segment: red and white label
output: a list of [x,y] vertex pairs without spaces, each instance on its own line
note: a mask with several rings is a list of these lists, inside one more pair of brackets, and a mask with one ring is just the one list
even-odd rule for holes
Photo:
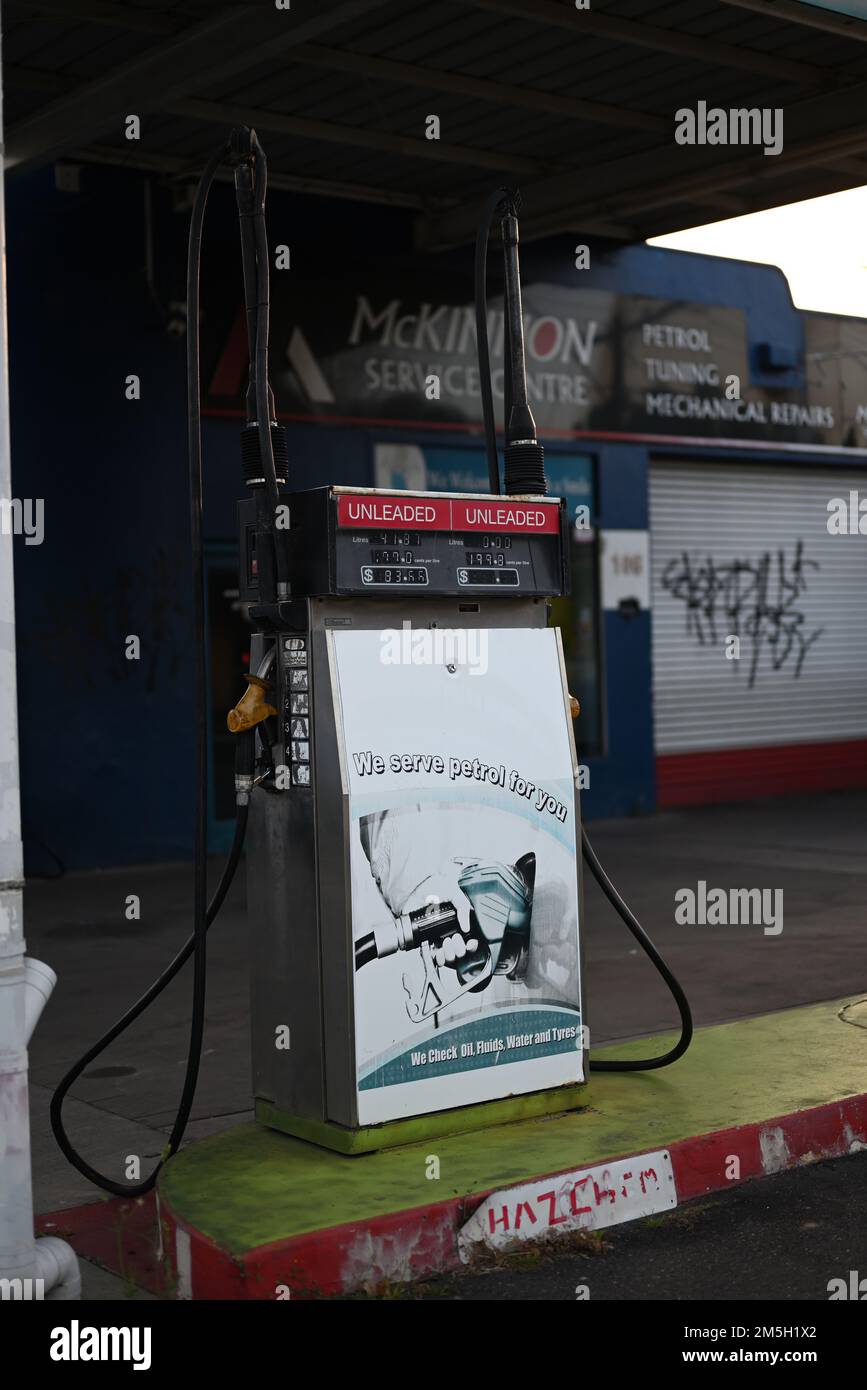
[[409,496],[405,498],[384,496],[356,495],[339,495],[337,500],[338,506],[338,526],[348,528],[379,528],[410,527],[414,529],[451,530],[450,500],[446,499],[423,499]]
[[339,527],[348,529],[408,527],[412,529],[488,533],[557,534],[560,528],[559,502],[514,502],[501,498],[479,499],[340,494],[337,498],[337,519]]
[[535,534],[558,534],[560,526],[558,504],[519,503],[501,500],[454,499],[451,503],[452,513],[452,529],[462,531]]
[[553,1176],[500,1191],[486,1198],[459,1232],[459,1254],[464,1263],[470,1259],[474,1246],[503,1249],[519,1242],[543,1238],[553,1230],[600,1229],[676,1207],[677,1196],[670,1154],[666,1149]]

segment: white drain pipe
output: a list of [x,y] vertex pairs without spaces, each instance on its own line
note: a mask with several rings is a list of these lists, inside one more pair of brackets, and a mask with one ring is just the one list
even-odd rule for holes
[[[22,883],[6,878],[0,884],[0,1280],[22,1281],[20,1288],[11,1287],[7,1296],[22,1297],[31,1286],[23,1281],[41,1280],[45,1299],[80,1299],[81,1283],[77,1257],[68,1243],[53,1237],[34,1240],[30,1147],[27,1044],[57,979],[49,966],[25,956],[21,920]],[[2,798],[3,828],[9,812],[8,797]],[[0,841],[0,862],[9,847]],[[0,778],[8,771],[8,765],[0,761]]]
[[37,1277],[43,1281],[46,1298],[53,1301],[76,1301],[81,1299],[81,1274],[76,1254],[68,1243],[56,1237],[42,1237],[35,1242]]
[[[76,1255],[67,1244],[54,1238],[34,1240],[27,1067],[27,1045],[56,979],[50,968],[25,956],[22,916],[23,865],[20,820],[13,572],[13,533],[0,531],[0,1280],[44,1280],[44,1297],[80,1298],[80,1280]],[[7,334],[6,330],[5,227],[2,191],[0,187],[0,499],[11,501]],[[1,1285],[0,1298],[23,1296],[21,1290]],[[0,82],[0,149],[2,145],[2,86]]]
[[52,993],[57,981],[56,973],[44,963],[29,957],[24,957],[24,1020],[25,1042],[28,1046],[40,1016]]

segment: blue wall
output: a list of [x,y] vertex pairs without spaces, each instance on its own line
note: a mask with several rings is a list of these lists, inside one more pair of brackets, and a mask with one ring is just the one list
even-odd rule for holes
[[[184,339],[169,333],[144,277],[142,177],[84,167],[80,194],[56,192],[52,170],[7,181],[9,315],[14,496],[45,499],[45,540],[39,547],[14,540],[23,818],[28,873],[53,869],[46,847],[71,868],[188,856],[192,842],[193,721]],[[298,486],[333,481],[370,482],[367,441],[345,430],[293,429],[292,454]],[[205,422],[205,536],[234,541],[234,502],[241,493],[237,422]],[[168,190],[156,190],[156,285],[161,303],[182,302],[187,213],[173,213]],[[205,274],[238,267],[236,214],[231,189],[216,188],[206,229]],[[321,254],[344,237],[346,209],[330,203],[303,219],[306,238]],[[353,220],[375,245],[380,211],[352,209]],[[127,661],[124,640],[131,633],[142,637],[141,661]],[[141,400],[125,400],[125,377],[134,373],[141,378]],[[295,199],[284,198],[277,213],[295,221]],[[391,236],[409,237],[402,225]]]
[[[45,542],[37,547],[15,540],[23,810],[28,872],[51,868],[43,844],[73,868],[182,857],[191,850],[193,793],[190,613],[183,337],[168,331],[172,302],[182,301],[187,212],[173,210],[169,188],[154,186],[154,286],[146,283],[142,175],[84,166],[80,194],[56,192],[51,170],[8,180],[7,210],[14,494],[45,499]],[[802,327],[781,274],[771,269],[646,248],[594,247],[586,285],[745,307],[751,336],[802,351]],[[609,755],[591,768],[590,814],[620,814],[653,805],[649,615],[628,622],[607,614],[604,625]],[[271,239],[327,263],[330,256],[346,257],[346,229],[371,260],[410,255],[412,229],[409,214],[276,194],[270,200]],[[389,431],[309,426],[289,430],[294,486],[331,482],[370,484],[373,441],[389,438]],[[601,527],[646,527],[648,455],[643,446],[581,444],[597,459]],[[238,422],[209,420],[205,425],[205,533],[212,540],[234,541],[234,501],[239,494]],[[239,275],[234,201],[230,188],[214,190],[205,236],[204,313],[211,313],[207,289],[215,276]],[[575,283],[564,240],[526,246],[524,272]],[[142,660],[126,661],[123,646],[129,633],[142,637]],[[133,372],[141,378],[141,401],[125,400],[125,377]],[[468,442],[438,431],[436,444]]]
[[[183,439],[182,344],[157,328],[140,271],[141,194],[109,201],[107,181],[84,179],[88,196],[55,193],[50,172],[9,183],[8,230],[13,482],[15,496],[45,498],[45,542],[39,547],[15,541],[23,816],[28,870],[49,867],[37,843],[42,840],[71,867],[186,853],[190,832],[178,805],[178,785],[188,786],[191,775],[185,461]],[[126,661],[123,640],[130,632],[142,636],[142,660]],[[131,372],[142,377],[142,401],[126,402],[124,379]]]

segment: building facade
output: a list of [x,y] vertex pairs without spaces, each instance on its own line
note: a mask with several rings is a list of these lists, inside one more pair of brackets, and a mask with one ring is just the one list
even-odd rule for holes
[[[573,235],[522,247],[529,394],[546,453],[550,490],[567,498],[572,519],[573,593],[554,605],[581,714],[577,727],[588,817],[642,814],[661,808],[867,784],[867,323],[797,311],[777,269],[645,247],[615,247]],[[12,182],[8,209],[13,462],[15,497],[44,500],[43,543],[16,539],[23,800],[27,854],[32,872],[50,872],[54,855],[70,868],[186,856],[192,834],[192,673],[185,451],[183,258],[188,207],[153,177],[85,166],[72,178],[45,171]],[[439,257],[415,253],[409,213],[275,193],[269,203],[272,273],[272,372],[278,412],[288,428],[292,487],[330,484],[486,491],[469,251]],[[231,748],[223,717],[242,689],[247,627],[236,593],[233,501],[242,494],[238,439],[246,380],[246,350],[233,195],[217,188],[206,231],[202,315],[208,611],[211,643],[212,848],[223,847],[232,822]],[[501,400],[502,325],[497,252],[492,245],[488,305],[495,399]],[[128,659],[129,636],[140,637],[140,657]]]

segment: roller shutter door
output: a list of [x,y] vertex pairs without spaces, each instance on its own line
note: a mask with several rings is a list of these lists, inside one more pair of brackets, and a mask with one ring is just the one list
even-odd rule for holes
[[[658,462],[651,466],[650,496],[654,719],[658,800],[663,805],[743,799],[793,790],[867,785],[867,536],[828,534],[828,500],[856,491],[867,498],[867,472],[847,469]],[[739,637],[740,658],[726,658],[727,638]]]

